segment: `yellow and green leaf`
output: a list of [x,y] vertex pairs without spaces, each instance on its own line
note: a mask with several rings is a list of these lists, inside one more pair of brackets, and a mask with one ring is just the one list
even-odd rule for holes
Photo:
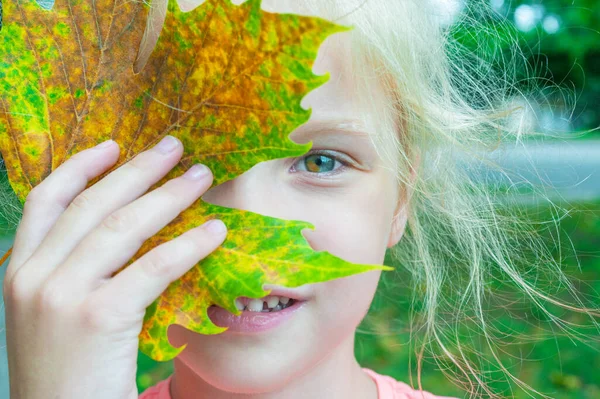
[[[150,9],[145,3],[122,0],[58,0],[46,8],[32,0],[14,0],[4,5],[4,25],[0,35],[0,148],[13,189],[23,204],[29,191],[72,155],[112,137],[122,148],[118,163],[91,184],[170,134],[179,138],[184,144],[184,154],[180,162],[152,190],[199,162],[211,167],[216,185],[239,176],[257,163],[273,159],[299,156],[309,151],[311,144],[299,145],[287,138],[292,131],[308,120],[311,112],[300,107],[301,100],[308,92],[328,81],[329,75],[315,76],[311,70],[318,48],[328,35],[349,29],[319,18],[264,12],[260,0],[250,0],[236,7],[228,0],[209,0],[191,12],[182,12],[173,0],[168,5],[168,13],[156,47],[139,73],[133,72]],[[169,324],[178,324],[201,334],[216,334],[225,330],[212,324],[206,312],[213,303],[239,315],[233,300],[240,296],[259,298],[268,294],[263,284],[274,284],[292,287],[324,281],[373,270],[390,270],[388,266],[353,264],[323,251],[313,251],[300,232],[313,226],[307,222],[277,219],[245,211],[217,206],[198,200],[142,246],[125,267],[153,248],[212,218],[221,218],[229,228],[225,243],[173,284],[146,311],[139,349],[156,360],[172,360],[184,347],[172,348],[166,334]]]

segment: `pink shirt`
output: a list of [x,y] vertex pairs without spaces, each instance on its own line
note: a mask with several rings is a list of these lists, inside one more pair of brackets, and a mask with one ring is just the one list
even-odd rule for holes
[[[377,386],[378,392],[378,399],[457,399],[455,398],[437,396],[425,391],[418,391],[413,389],[407,384],[397,381],[389,376],[381,375],[367,368],[362,369],[373,378]],[[149,388],[142,393],[138,399],[171,399],[169,391],[169,385],[171,378],[170,377]]]

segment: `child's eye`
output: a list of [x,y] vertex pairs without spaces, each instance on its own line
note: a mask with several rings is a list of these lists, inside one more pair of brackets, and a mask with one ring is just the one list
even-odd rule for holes
[[297,160],[292,167],[291,171],[294,172],[298,171],[319,174],[331,174],[345,167],[346,163],[341,161],[339,158],[329,153],[321,152],[316,153],[315,152],[304,155],[305,156]]

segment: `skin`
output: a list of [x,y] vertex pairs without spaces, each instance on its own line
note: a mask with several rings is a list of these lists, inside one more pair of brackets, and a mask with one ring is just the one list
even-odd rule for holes
[[116,276],[110,277],[136,253],[146,239],[155,234],[204,193],[212,182],[212,175],[208,169],[197,179],[175,178],[150,193],[142,195],[176,165],[183,153],[182,143],[173,138],[174,146],[170,152],[162,153],[155,148],[142,153],[89,188],[85,189],[90,180],[108,170],[118,160],[119,148],[115,142],[109,142],[107,147],[85,150],[71,157],[31,191],[27,198],[15,240],[3,287],[6,318],[7,349],[11,395],[11,399],[67,398],[136,398],[138,394],[135,380],[138,340],[145,310],[167,286],[221,244],[227,231],[215,232],[201,226],[153,249]]
[[[342,161],[355,159],[345,167],[337,162],[330,174],[305,170],[309,156],[260,163],[239,178],[209,190],[213,177],[207,168],[198,179],[175,178],[151,193],[143,194],[178,162],[184,149],[177,139],[170,153],[154,148],[142,153],[89,188],[88,182],[114,165],[120,153],[116,143],[77,153],[33,189],[27,199],[4,280],[7,344],[12,399],[65,398],[138,398],[135,380],[138,340],[145,310],[164,289],[221,244],[227,231],[215,232],[203,225],[153,249],[114,278],[109,277],[135,254],[145,239],[155,234],[202,195],[209,202],[245,209],[271,216],[309,221],[317,228],[304,234],[314,250],[326,250],[349,261],[382,264],[386,249],[401,239],[406,221],[403,198],[392,172],[396,165],[386,164],[379,158],[368,136],[384,129],[378,117],[367,113],[359,95],[352,88],[352,72],[348,65],[350,33],[331,36],[321,48],[313,70],[318,74],[330,71],[330,81],[304,97],[303,107],[313,109],[310,121],[289,135],[299,144],[313,140],[313,149],[327,150]],[[169,337],[175,347],[187,342],[188,346],[175,361],[175,375],[170,388],[173,399],[204,398],[377,398],[375,383],[364,373],[354,357],[354,331],[369,308],[381,274],[379,270],[323,283],[302,286],[309,300],[303,310],[279,328],[259,334],[223,334],[211,336],[196,335],[178,326],[170,326]],[[372,81],[375,100],[383,108],[387,100],[377,82]],[[330,123],[360,130],[363,134],[336,131]],[[325,130],[317,128],[317,123],[326,123]]]
[[[216,204],[243,209],[279,218],[309,221],[316,226],[315,232],[308,230],[303,233],[314,250],[324,250],[350,261],[360,263],[382,264],[386,249],[400,240],[406,220],[403,214],[397,185],[391,172],[397,165],[383,164],[368,136],[385,128],[377,123],[378,119],[366,113],[364,103],[353,89],[352,72],[348,63],[350,47],[350,33],[341,33],[328,38],[321,47],[313,69],[318,75],[330,71],[332,77],[327,83],[311,92],[303,99],[303,107],[313,110],[309,121],[290,135],[291,140],[301,143],[313,140],[313,149],[330,151],[342,161],[351,157],[357,162],[341,168],[337,161],[333,172],[307,172],[316,159],[304,156],[296,159],[275,160],[259,164],[238,178],[211,189],[202,199]],[[289,398],[377,398],[375,383],[361,369],[354,356],[354,332],[371,304],[381,272],[375,271],[323,283],[306,285],[301,290],[309,296],[308,305],[283,327],[260,334],[225,334],[206,336],[196,334],[176,325],[169,327],[170,342],[177,347],[187,342],[187,348],[174,360],[175,374],[171,384],[171,395],[177,399],[208,398],[258,398],[262,399]],[[354,128],[358,132],[336,131],[338,125]],[[387,100],[381,93],[376,100],[383,106]],[[373,92],[383,93],[383,89],[373,82]]]

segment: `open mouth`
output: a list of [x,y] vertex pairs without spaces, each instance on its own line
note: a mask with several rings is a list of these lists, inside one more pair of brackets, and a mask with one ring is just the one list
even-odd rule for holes
[[238,310],[244,311],[268,313],[280,311],[293,305],[297,301],[294,299],[281,296],[273,296],[272,295],[262,298],[254,299],[243,297],[236,298],[235,303]]
[[236,298],[235,302],[236,308],[242,312],[238,316],[221,307],[214,305],[208,308],[208,315],[215,325],[228,328],[230,333],[251,333],[268,330],[276,327],[292,317],[304,308],[307,301],[288,297],[270,295],[262,298],[252,298],[242,297]]

